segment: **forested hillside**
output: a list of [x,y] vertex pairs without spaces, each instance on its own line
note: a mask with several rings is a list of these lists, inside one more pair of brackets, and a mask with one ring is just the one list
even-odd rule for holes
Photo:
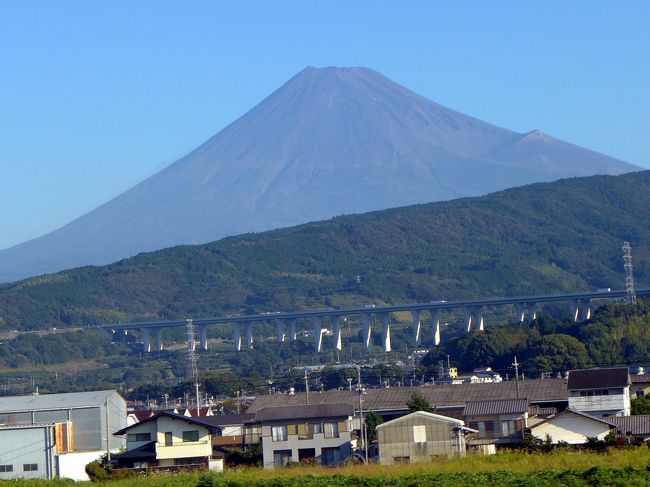
[[621,253],[622,240],[632,241],[637,284],[646,285],[650,278],[650,171],[613,177],[603,176],[571,179],[516,188],[485,196],[342,217],[280,230],[229,238],[205,245],[176,247],[144,254],[102,267],[85,267],[8,284],[0,287],[0,324],[6,329],[32,329],[46,326],[89,325],[143,319],[164,319],[377,303],[387,303],[582,290],[606,287],[621,288],[624,281]]

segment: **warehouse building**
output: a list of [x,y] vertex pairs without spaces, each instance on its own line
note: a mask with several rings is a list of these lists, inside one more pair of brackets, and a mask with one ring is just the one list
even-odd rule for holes
[[85,465],[105,454],[107,450],[116,451],[126,446],[124,439],[113,436],[114,432],[126,427],[126,401],[115,391],[100,391],[23,396],[0,397],[0,480],[19,478],[70,478],[76,480],[88,480],[85,470]]

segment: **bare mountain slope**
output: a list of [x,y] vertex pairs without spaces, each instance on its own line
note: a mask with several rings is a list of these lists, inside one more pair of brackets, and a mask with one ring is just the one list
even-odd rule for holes
[[306,68],[251,110],[187,156],[100,207],[50,234],[0,252],[0,282],[87,264],[103,264],[141,252],[184,243],[202,243],[226,236],[287,226],[339,215],[481,194],[518,185],[573,176],[622,173],[639,169],[635,166],[549,137],[537,131],[527,134],[511,132],[438,105],[366,68]]

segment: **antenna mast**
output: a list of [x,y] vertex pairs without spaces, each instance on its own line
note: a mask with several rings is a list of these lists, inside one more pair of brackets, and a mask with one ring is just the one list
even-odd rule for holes
[[623,258],[624,262],[625,276],[626,294],[627,292],[626,300],[627,304],[636,305],[636,297],[634,285],[633,271],[632,256],[631,252],[632,250],[630,242],[625,241],[622,249],[624,252]]

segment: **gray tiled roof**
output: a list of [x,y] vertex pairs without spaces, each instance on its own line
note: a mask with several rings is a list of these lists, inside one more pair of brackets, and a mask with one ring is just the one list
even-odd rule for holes
[[223,429],[219,426],[207,421],[205,417],[195,418],[167,411],[161,410],[152,416],[134,424],[130,425],[115,432],[113,435],[120,436],[124,434],[128,431],[134,428],[139,427],[145,423],[156,421],[161,417],[167,417],[184,422],[198,425],[211,429]]
[[466,403],[463,414],[465,416],[495,415],[502,414],[522,414],[528,411],[528,399],[524,398],[519,399],[492,400],[474,401],[470,401]]
[[[395,410],[407,410],[406,402],[410,399],[411,395],[416,392],[424,397],[431,405],[439,407],[448,407],[453,406],[462,407],[469,401],[517,398],[517,386],[513,380],[496,383],[460,384],[455,385],[445,384],[430,386],[404,387],[381,389],[368,389],[363,397],[363,409],[376,411]],[[564,379],[547,379],[545,380],[527,380],[519,382],[519,397],[527,397],[531,403],[546,401],[568,401],[568,396]],[[271,395],[257,396],[247,411],[254,412],[264,407],[302,405],[306,404],[304,392],[293,395]],[[352,403],[358,409],[358,397],[355,391],[343,390],[309,394],[309,404],[343,403]]]
[[615,424],[619,433],[623,435],[630,433],[633,435],[650,435],[650,415],[636,415],[638,416],[610,417],[606,418],[612,423]]
[[255,421],[269,421],[291,419],[323,418],[340,417],[346,417],[354,415],[354,406],[349,403],[336,403],[332,404],[318,404],[291,406],[269,407],[264,407],[256,411],[255,416]]
[[103,390],[101,391],[82,392],[53,394],[47,394],[23,396],[16,396],[0,397],[0,412],[11,412],[41,410],[50,410],[89,406],[98,406],[106,403],[107,398],[113,401],[116,397],[124,401],[115,390]]
[[569,371],[567,388],[571,390],[591,389],[602,388],[618,388],[625,387],[631,383],[628,367],[619,367],[617,368],[600,368],[575,370]]
[[221,426],[236,425],[242,425],[247,422],[254,420],[255,414],[249,413],[244,414],[236,414],[218,415],[202,417],[203,420],[212,424]]
[[617,426],[612,422],[610,417],[605,418],[593,416],[587,413],[573,409],[569,408],[534,425],[531,429],[534,429],[540,426],[540,425],[552,422],[557,418],[563,416],[571,415],[575,415],[579,416],[598,422],[609,425],[611,427]]

